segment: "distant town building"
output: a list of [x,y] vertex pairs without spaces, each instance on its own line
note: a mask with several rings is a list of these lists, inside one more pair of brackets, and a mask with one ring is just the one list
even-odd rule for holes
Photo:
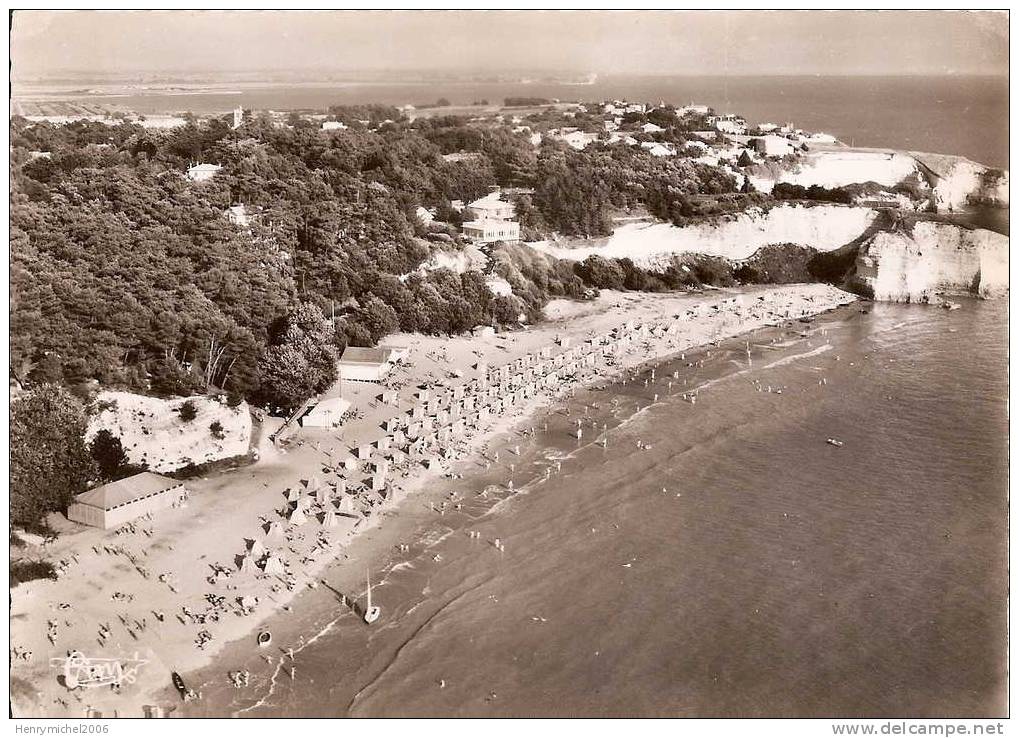
[[723,133],[740,135],[745,133],[747,128],[746,120],[742,117],[735,114],[726,114],[715,119],[714,124],[717,130]]
[[454,163],[458,162],[473,161],[480,159],[482,155],[477,152],[456,152],[442,155],[442,159],[446,162]]
[[68,519],[89,526],[106,529],[116,528],[143,515],[172,507],[182,499],[186,491],[182,482],[150,472],[144,472],[89,490],[76,496],[67,513]]
[[587,133],[576,130],[564,129],[557,134],[553,135],[551,131],[549,133],[551,137],[564,142],[571,147],[578,150],[582,150],[598,139],[598,135],[593,133]]
[[435,218],[434,214],[430,211],[422,206],[418,206],[415,211],[416,217],[426,226],[433,222]]
[[641,147],[646,150],[654,156],[659,157],[671,156],[675,155],[675,151],[667,145],[655,142],[641,142]]
[[233,118],[232,129],[238,129],[242,125],[243,121],[243,108],[239,106],[233,110]]
[[641,126],[641,130],[645,133],[656,133],[663,132],[666,130],[664,128],[657,125],[649,122]]
[[238,226],[247,227],[251,223],[244,204],[240,204],[227,209],[227,217],[230,222]]
[[321,125],[321,129],[325,131],[341,130],[345,130],[349,127],[341,121],[324,121]]
[[767,135],[753,139],[754,150],[760,155],[769,158],[780,158],[794,152],[794,145],[787,139],[781,136],[771,135]]
[[219,165],[206,163],[201,163],[190,167],[187,172],[187,177],[196,182],[207,181],[213,178],[223,167]]
[[676,113],[681,116],[690,115],[707,115],[711,112],[709,106],[705,105],[698,105],[692,104],[679,108]]
[[634,138],[632,136],[619,134],[618,132],[613,132],[608,140],[608,144],[622,143],[629,146],[636,146],[639,142]]

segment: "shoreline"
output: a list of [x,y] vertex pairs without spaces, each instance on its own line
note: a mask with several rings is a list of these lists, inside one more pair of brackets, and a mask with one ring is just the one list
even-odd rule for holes
[[[447,499],[446,490],[425,491],[413,504],[408,500],[386,514],[393,517],[386,529],[375,527],[371,538],[365,535],[353,541],[348,552],[352,561],[333,561],[321,574],[321,582],[334,597],[316,590],[302,593],[294,602],[294,613],[275,613],[264,626],[293,649],[279,647],[271,677],[267,677],[256,649],[242,641],[228,644],[220,654],[226,665],[201,669],[187,677],[190,685],[211,687],[211,698],[184,708],[185,717],[247,716],[249,712],[267,708],[278,690],[294,689],[289,667],[296,666],[298,681],[309,666],[301,656],[302,651],[344,625],[357,631],[354,637],[370,639],[372,650],[387,652],[387,640],[404,643],[402,635],[378,633],[360,623],[360,611],[340,603],[341,592],[363,597],[362,567],[370,562],[375,601],[384,604],[382,620],[398,620],[407,603],[399,600],[408,590],[397,585],[395,609],[387,598],[389,574],[433,569],[433,550],[452,536],[464,537],[471,527],[498,528],[502,506],[540,492],[555,493],[553,477],[541,476],[540,469],[593,452],[602,439],[615,436],[668,398],[642,405],[635,413],[587,436],[562,456],[551,452],[557,444],[549,435],[562,437],[562,430],[546,430],[543,441],[529,434],[526,426],[537,427],[541,418],[556,418],[560,426],[575,403],[572,392],[534,407],[489,446],[502,454],[503,463],[497,473],[488,472],[477,457],[464,459],[459,465],[465,479],[455,491],[458,500],[473,502],[472,496],[484,494],[486,501],[479,512],[476,505],[456,516],[456,522],[445,523],[433,503]],[[646,360],[576,389],[588,397],[597,391],[632,388],[643,395],[634,379],[655,369],[711,357],[716,345],[723,351],[747,337],[759,344],[773,334],[785,336],[798,325],[783,324],[775,326],[765,325]],[[253,688],[233,692],[224,686],[227,669],[251,669]],[[851,302],[811,315],[811,336],[831,323],[812,324],[814,319],[827,318],[837,323],[852,319],[853,313],[842,318],[840,310],[850,310]],[[707,393],[716,383],[740,373],[718,364],[714,368],[720,373],[685,391]],[[344,655],[344,667],[356,669],[359,642],[349,643],[350,652]],[[344,716],[350,717],[360,694],[373,686],[374,678],[355,692]],[[315,717],[338,717],[339,702]],[[593,413],[604,413],[610,405],[599,401],[590,405]],[[430,601],[415,603],[407,613],[439,603]],[[394,627],[416,632],[415,623],[394,623]],[[493,544],[490,539],[475,544],[485,550]],[[514,473],[507,467],[511,460],[519,466]],[[405,542],[411,542],[406,552],[398,547]],[[684,391],[677,387],[670,396]],[[507,489],[509,478],[516,484]]]
[[[220,513],[229,513],[230,521],[218,520],[221,531],[237,537],[245,518],[265,518],[265,502],[279,502],[283,486],[296,475],[307,480],[331,470],[349,443],[370,440],[371,416],[336,431],[322,432],[299,431],[296,442],[276,455],[266,455],[258,465],[196,482],[195,511],[174,511],[175,524],[144,542],[166,560],[177,560],[179,572],[189,574],[190,593],[168,597],[162,587],[154,587],[163,602],[200,599],[203,590],[217,589],[221,596],[258,595],[260,602],[249,615],[236,618],[230,610],[218,612],[216,622],[195,624],[179,616],[171,623],[151,624],[158,633],[158,644],[148,643],[147,625],[135,630],[127,627],[133,642],[122,637],[111,644],[126,652],[131,648],[152,657],[139,675],[146,683],[125,688],[121,694],[97,690],[85,693],[76,705],[65,690],[37,668],[25,671],[17,661],[12,667],[12,702],[18,715],[78,715],[89,706],[108,715],[115,709],[122,716],[139,714],[143,704],[164,704],[175,696],[168,689],[170,669],[190,675],[201,671],[227,650],[233,650],[266,623],[286,613],[298,621],[301,612],[289,604],[299,597],[336,596],[317,586],[325,571],[345,570],[330,587],[340,591],[361,594],[362,572],[349,565],[391,550],[414,526],[435,516],[425,512],[425,503],[436,504],[443,495],[443,477],[433,471],[405,471],[386,502],[368,516],[329,535],[327,546],[307,535],[315,530],[296,531],[286,558],[300,558],[303,568],[284,588],[264,579],[235,583],[231,574],[209,576],[210,587],[201,582],[202,566],[183,558],[167,538],[196,536],[203,549],[216,532],[194,531]],[[670,356],[765,327],[823,313],[857,298],[825,285],[787,285],[741,292],[719,290],[700,295],[633,296],[629,293],[608,294],[598,305],[553,305],[551,312],[562,311],[554,320],[519,333],[502,335],[495,349],[504,351],[505,358],[490,350],[484,353],[507,359],[538,351],[561,329],[580,343],[584,328],[596,333],[623,322],[611,312],[621,310],[629,322],[658,322],[677,310],[695,313],[683,320],[670,319],[684,330],[649,338],[642,353],[634,346],[606,371],[597,370],[558,384],[550,393],[540,393],[519,406],[508,409],[458,447],[452,462],[454,470],[479,465],[488,447],[538,413],[564,399],[572,389],[610,382],[638,368],[667,361]],[[47,656],[62,656],[68,645],[62,638],[49,649],[26,637],[31,628],[19,611],[29,612],[35,598],[49,595],[75,601],[75,606],[106,613],[104,619],[116,623],[114,614],[98,600],[114,586],[152,606],[152,585],[133,588],[123,581],[125,567],[114,555],[115,564],[95,574],[102,583],[74,594],[66,592],[68,578],[38,584],[34,582],[12,590],[12,643],[28,641]],[[406,385],[419,385],[439,369],[467,374],[465,360],[476,359],[478,341],[468,338],[443,340],[413,336],[415,364],[407,373]],[[81,539],[105,540],[105,546],[120,542],[112,533],[86,531],[59,539],[54,546],[57,554],[74,550]],[[213,499],[208,492],[222,492],[245,485],[245,477],[250,485],[259,480],[264,488],[249,495],[242,505]],[[206,650],[188,649],[188,640],[203,624],[216,631],[213,646]],[[199,561],[238,548],[228,541],[199,556]],[[343,388],[363,400],[380,388]],[[421,353],[437,352],[431,375]],[[763,295],[783,305],[767,304],[759,311],[757,298]],[[82,624],[70,627],[81,639],[86,631]],[[147,676],[166,668],[166,678]],[[741,314],[746,302],[751,302],[748,316]]]

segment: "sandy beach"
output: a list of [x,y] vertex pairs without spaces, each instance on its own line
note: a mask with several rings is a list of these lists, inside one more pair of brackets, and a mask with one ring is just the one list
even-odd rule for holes
[[[23,584],[11,591],[12,699],[15,716],[142,716],[145,704],[170,708],[180,704],[169,690],[171,672],[186,674],[207,666],[228,643],[249,639],[253,654],[260,624],[286,610],[297,595],[320,587],[320,575],[331,563],[344,574],[329,579],[339,596],[357,601],[363,593],[364,561],[405,541],[425,517],[434,516],[445,498],[444,475],[456,475],[465,466],[501,469],[512,462],[492,459],[490,445],[575,388],[700,345],[825,311],[856,298],[827,285],[795,285],[748,290],[664,295],[604,292],[595,302],[554,301],[547,308],[548,322],[523,330],[484,338],[390,335],[384,343],[409,349],[403,363],[380,385],[342,382],[325,395],[349,399],[357,416],[337,429],[298,429],[277,449],[264,433],[257,464],[188,481],[188,504],[112,532],[64,525],[67,531],[38,552],[60,566],[60,579]],[[506,405],[471,424],[445,418],[447,433],[437,430],[435,442],[413,448],[409,437],[419,388],[426,384],[432,396],[473,397],[487,376],[497,377],[487,384]],[[117,689],[69,690],[61,684],[62,660],[75,650],[90,658],[134,660],[138,671]],[[245,557],[259,558],[273,553],[284,567],[280,573],[240,569]],[[542,382],[544,363],[562,359],[553,380]],[[511,388],[510,372],[496,376],[503,365],[524,378]],[[602,342],[609,334],[626,337],[617,346]],[[292,503],[299,503],[305,514],[293,516]]]

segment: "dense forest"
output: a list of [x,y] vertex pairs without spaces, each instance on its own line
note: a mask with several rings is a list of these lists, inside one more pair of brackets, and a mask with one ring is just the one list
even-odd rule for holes
[[[637,206],[678,221],[699,193],[734,193],[732,176],[684,157],[654,158],[638,147],[593,145],[580,152],[549,138],[538,147],[506,125],[445,116],[408,122],[394,107],[332,107],[328,116],[347,127],[329,131],[295,114],[285,126],[266,115],[247,115],[237,130],[223,120],[189,119],[187,125],[164,132],[125,122],[114,125],[83,121],[63,126],[12,120],[11,259],[11,378],[27,387],[50,383],[73,387],[92,382],[161,394],[184,394],[213,388],[285,411],[334,380],[333,360],[348,345],[371,345],[395,330],[454,335],[480,324],[511,325],[523,315],[535,320],[549,295],[584,296],[591,287],[619,285],[591,267],[533,262],[526,249],[496,246],[491,269],[511,278],[514,296],[493,296],[482,273],[421,269],[434,250],[461,248],[453,200],[472,201],[497,185],[521,189],[515,203],[525,236],[607,234],[613,213]],[[625,289],[680,285],[678,280],[642,277],[630,266]],[[197,162],[223,167],[209,181],[190,181],[185,172]],[[432,208],[438,220],[428,225],[415,215],[419,207]],[[243,217],[229,216],[241,204]]]

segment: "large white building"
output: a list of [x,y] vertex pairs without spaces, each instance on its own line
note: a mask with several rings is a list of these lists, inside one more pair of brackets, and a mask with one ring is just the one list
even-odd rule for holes
[[106,529],[116,528],[147,513],[169,508],[181,500],[186,491],[182,482],[150,472],[144,472],[104,485],[77,495],[67,511],[68,519],[85,525]]
[[379,382],[391,371],[390,354],[388,350],[380,348],[348,347],[344,351],[337,365],[340,380],[349,381]]
[[515,207],[512,202],[502,201],[500,192],[496,191],[467,205],[466,212],[473,219],[462,224],[463,235],[469,239],[479,243],[491,243],[499,241],[520,241],[520,224],[512,220],[515,215]]
[[502,201],[500,191],[495,191],[466,205],[467,213],[471,218],[479,220],[486,219],[509,220],[515,217],[515,207],[512,202]]
[[520,241],[520,224],[514,221],[493,219],[481,219],[463,223],[463,235],[476,242],[485,243],[492,243],[498,241]]

